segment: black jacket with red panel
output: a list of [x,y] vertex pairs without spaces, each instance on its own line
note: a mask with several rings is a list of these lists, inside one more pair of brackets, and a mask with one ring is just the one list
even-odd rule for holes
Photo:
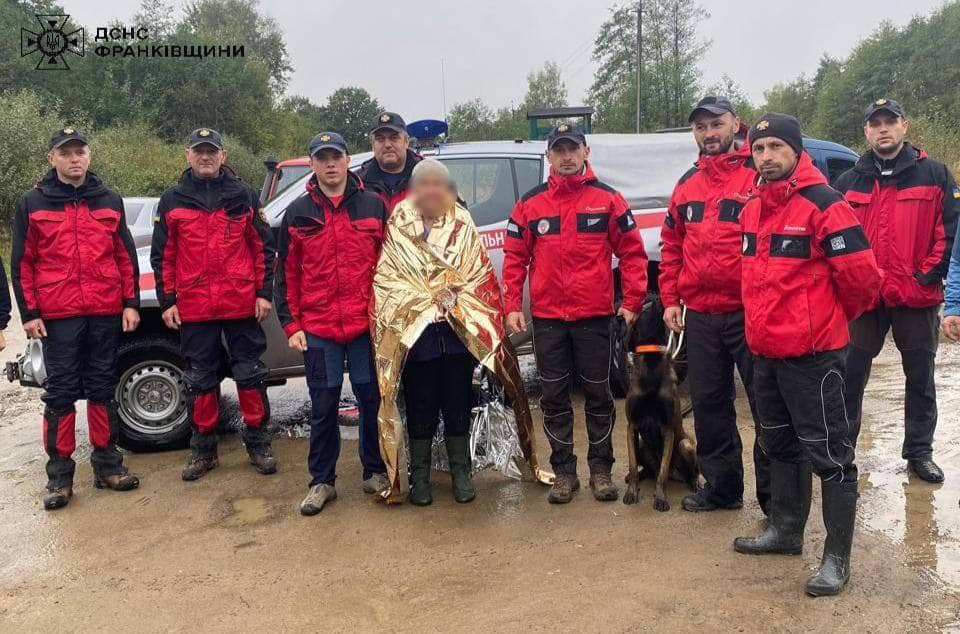
[[5,268],[2,262],[0,262],[0,331],[5,330],[10,320],[12,307],[11,301]]
[[394,185],[388,184],[389,177],[380,167],[375,158],[370,158],[362,164],[357,172],[357,176],[362,180],[367,191],[376,194],[383,202],[386,207],[388,215],[393,211],[396,206],[406,198],[413,167],[423,159],[413,151],[408,149],[403,171]]
[[619,258],[623,306],[636,313],[640,313],[647,291],[647,258],[639,230],[627,203],[617,191],[598,180],[588,164],[582,174],[562,177],[552,170],[547,182],[529,191],[517,202],[508,224],[504,248],[503,285],[506,313],[522,311],[523,289],[529,267],[531,310],[533,316],[570,321],[614,314],[613,254]]
[[659,269],[659,287],[664,307],[679,306],[681,302],[694,311],[715,314],[742,310],[740,269],[742,232],[740,214],[750,196],[758,174],[754,170],[748,144],[737,152],[713,156],[701,155],[695,166],[680,179],[673,192],[661,232],[661,261]]
[[382,245],[387,216],[386,208],[378,196],[364,190],[362,182],[354,174],[349,174],[344,196],[336,207],[318,186],[315,175],[307,183],[308,195],[298,198],[286,211],[280,230],[276,290],[276,300],[278,316],[288,337],[301,329],[311,335],[347,344],[369,330],[369,305],[372,293],[372,281]]
[[772,358],[790,358],[844,348],[849,342],[848,324],[870,307],[880,287],[881,275],[867,239],[850,206],[836,190],[832,189],[807,154],[803,153],[793,174],[785,180],[759,183],[756,194],[742,210],[742,284],[747,343],[755,355]]
[[946,166],[927,157],[925,151],[905,143],[897,157],[887,162],[880,162],[871,150],[863,155],[853,169],[846,172],[838,179],[836,186],[853,208],[856,216],[863,226],[885,277],[877,302],[891,307],[902,306],[917,308],[935,306],[943,302],[943,280],[946,276],[960,212],[960,189]]
[[19,199],[16,205],[13,236],[11,274],[15,294],[24,323],[37,318],[54,319],[82,316],[119,315],[125,307],[139,308],[139,273],[135,247],[127,224],[121,197],[105,186],[95,174],[88,172],[85,182],[78,187],[62,182],[52,168],[35,187]]
[[274,247],[270,229],[262,217],[256,192],[238,178],[227,168],[223,168],[217,177],[209,179],[195,178],[189,168],[182,174],[179,183],[161,195],[153,236],[151,263],[155,275],[157,295],[163,310],[176,304],[182,321],[191,322],[254,317],[256,298],[273,300]]

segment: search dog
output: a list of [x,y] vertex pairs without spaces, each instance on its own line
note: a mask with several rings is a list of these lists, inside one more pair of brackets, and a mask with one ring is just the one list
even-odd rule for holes
[[653,508],[661,512],[669,511],[670,505],[665,494],[665,485],[669,478],[686,482],[694,492],[698,489],[700,478],[695,438],[684,429],[682,405],[679,396],[679,387],[685,376],[685,362],[678,361],[668,352],[666,328],[661,319],[663,308],[655,295],[630,331],[628,341],[633,363],[632,384],[626,401],[626,414],[628,421],[628,473],[626,477],[627,488],[623,498],[623,504],[635,504],[640,501],[639,482],[647,478],[656,478]]

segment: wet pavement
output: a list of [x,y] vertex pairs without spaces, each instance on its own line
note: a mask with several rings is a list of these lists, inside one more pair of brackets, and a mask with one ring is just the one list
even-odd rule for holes
[[[752,469],[748,466],[747,500],[743,511],[692,515],[679,509],[684,486],[672,482],[667,491],[674,510],[661,514],[652,510],[652,482],[643,482],[639,506],[595,502],[584,488],[567,507],[548,506],[545,487],[486,472],[477,477],[478,499],[471,505],[454,504],[447,475],[436,472],[433,507],[385,507],[360,493],[355,428],[345,427],[336,501],[315,518],[302,518],[296,509],[306,486],[306,389],[301,379],[270,390],[281,473],[265,478],[254,473],[235,434],[221,441],[221,467],[195,484],[178,479],[186,451],[127,455],[127,463],[144,481],[137,492],[117,493],[93,489],[84,415],[78,416],[77,489],[70,507],[54,513],[43,512],[38,501],[45,482],[39,432],[39,392],[5,384],[0,387],[0,631],[304,631],[614,631],[960,631],[960,346],[942,345],[938,358],[940,419],[935,455],[946,473],[945,485],[928,485],[909,475],[899,455],[902,436],[902,377],[896,352],[888,345],[876,363],[866,399],[864,425],[858,449],[862,492],[851,585],[841,597],[813,600],[802,594],[803,581],[816,565],[825,535],[815,500],[803,557],[745,557],[732,552],[731,539],[760,529],[760,512],[752,496]],[[622,481],[627,456],[621,403],[615,439],[616,481]],[[738,401],[745,446],[754,438],[743,398]],[[237,420],[233,386],[225,390],[225,415]],[[23,345],[12,323],[10,347],[1,356],[9,360]],[[577,451],[584,454],[582,414],[578,411]],[[545,461],[548,449],[541,433],[537,443]]]

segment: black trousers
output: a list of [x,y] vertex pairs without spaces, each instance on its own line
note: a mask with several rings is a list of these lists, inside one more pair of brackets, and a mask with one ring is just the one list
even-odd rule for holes
[[939,307],[917,309],[904,307],[882,307],[864,314],[850,325],[851,340],[847,357],[846,404],[849,418],[854,428],[854,443],[858,437],[862,418],[862,403],[873,360],[880,352],[887,334],[891,330],[896,345],[901,355],[901,363],[905,377],[903,458],[909,460],[923,460],[932,458],[933,438],[938,416],[934,376],[935,358],[939,337]]
[[411,439],[425,440],[432,439],[436,432],[441,412],[443,416],[445,437],[457,437],[469,435],[472,409],[475,401],[472,379],[477,360],[470,354],[443,355],[435,359],[423,361],[408,361],[405,365],[402,377],[408,434]]
[[608,316],[575,321],[533,318],[534,351],[542,390],[541,404],[544,428],[551,446],[551,465],[557,474],[577,475],[577,458],[574,452],[573,424],[574,418],[570,397],[570,390],[574,376],[578,377],[584,394],[586,424],[589,443],[587,460],[591,473],[610,472],[614,461],[612,434],[615,418],[615,406],[609,383],[612,336],[612,321]]
[[[734,378],[735,366],[744,385],[756,429],[758,419],[753,392],[753,358],[746,344],[744,326],[744,315],[742,311],[720,314],[699,313],[688,309],[685,324],[686,330],[685,341],[688,363],[688,377],[694,413],[698,460],[707,483],[707,494],[720,504],[727,504],[743,499],[744,475],[741,438],[738,431],[735,404],[736,389]],[[757,498],[762,508],[766,509],[770,497],[769,459],[761,448],[758,433],[753,445]]]
[[844,374],[845,350],[836,350],[787,359],[755,358],[754,389],[760,425],[760,443],[771,459],[794,464],[809,460],[815,473],[823,480],[839,482],[856,482],[858,477],[851,426],[848,421],[844,404]]
[[217,390],[222,359],[223,342],[225,341],[233,378],[237,385],[240,409],[245,423],[244,441],[249,450],[269,445],[269,437],[265,429],[270,413],[265,384],[268,371],[260,359],[266,348],[266,338],[258,322],[253,318],[242,319],[195,322],[186,322],[181,325],[181,351],[186,361],[187,367],[184,375],[189,409],[193,426],[191,446],[195,455],[208,455],[216,450],[216,428],[219,417],[219,404]]
[[41,398],[45,405],[43,420],[43,440],[48,459],[46,467],[49,490],[71,485],[76,468],[72,456],[75,446],[75,401],[86,398],[89,436],[92,447],[91,462],[95,473],[100,477],[123,472],[122,456],[116,446],[119,424],[117,409],[114,397],[117,379],[116,359],[121,329],[120,315],[107,316],[90,316],[45,320],[47,336],[43,341],[44,366],[47,372],[46,390]]

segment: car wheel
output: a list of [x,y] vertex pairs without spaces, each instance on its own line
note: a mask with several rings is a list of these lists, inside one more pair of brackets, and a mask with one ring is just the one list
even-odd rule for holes
[[609,381],[612,394],[616,398],[625,398],[629,390],[630,382],[630,370],[627,351],[628,345],[627,339],[628,335],[628,330],[623,319],[615,318],[612,327],[611,358],[609,376]]
[[125,342],[118,351],[118,368],[120,377],[116,390],[120,422],[119,439],[118,444],[125,449],[138,452],[166,450],[185,447],[188,442],[191,432],[184,389],[184,364],[177,342],[169,339],[158,338]]

